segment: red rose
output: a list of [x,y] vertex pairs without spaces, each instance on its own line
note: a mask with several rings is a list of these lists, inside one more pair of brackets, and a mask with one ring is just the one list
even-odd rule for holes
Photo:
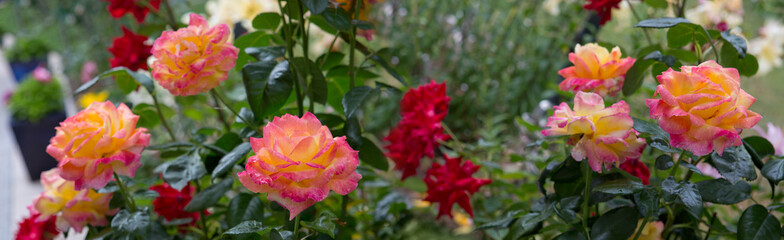
[[474,164],[470,161],[466,161],[462,164],[462,157],[451,158],[445,155],[445,165],[441,165],[435,162],[433,163],[432,168],[427,171],[424,181],[428,187],[427,191],[427,195],[424,200],[433,203],[439,203],[438,217],[446,215],[452,218],[451,212],[452,206],[456,203],[466,211],[469,215],[474,216],[470,202],[470,195],[474,194],[482,186],[491,183],[491,179],[478,179],[471,176],[479,170],[480,166]]
[[612,18],[612,8],[619,8],[618,6],[621,0],[588,0],[588,3],[582,6],[584,9],[596,11],[601,20],[600,24],[603,25]]
[[[134,17],[139,23],[143,22],[149,11],[144,2],[147,0],[103,0],[109,2],[107,9],[110,13],[112,17],[116,18],[120,18],[127,13],[132,13]],[[154,9],[158,10],[161,2],[161,0],[149,0],[148,2]]]
[[113,40],[113,45],[108,50],[113,54],[114,58],[110,59],[111,67],[118,67],[123,66],[135,71],[139,69],[148,69],[147,60],[151,54],[152,46],[145,43],[149,37],[142,35],[138,35],[132,32],[123,26],[122,29],[124,33],[122,37],[118,37]]
[[19,223],[19,228],[15,235],[15,240],[31,240],[50,239],[54,239],[59,233],[56,226],[56,217],[52,216],[44,221],[36,222],[36,220],[40,215],[40,213],[36,213],[25,219]]
[[415,174],[422,157],[427,156],[433,158],[435,149],[440,145],[439,141],[445,141],[450,139],[449,135],[445,134],[441,122],[447,114],[450,99],[446,94],[446,87],[444,83],[439,84],[432,82],[409,91],[405,94],[401,102],[401,111],[402,119],[389,133],[389,135],[383,139],[391,143],[385,147],[388,151],[386,155],[395,162],[395,168],[402,171],[402,180]]
[[168,221],[179,219],[191,218],[192,220],[191,224],[195,224],[200,218],[199,212],[188,212],[183,209],[192,200],[194,193],[194,188],[189,184],[179,191],[171,187],[166,183],[161,184],[150,187],[150,189],[159,193],[159,196],[153,200],[154,210],[157,213]]
[[619,168],[631,174],[632,175],[641,179],[644,185],[649,185],[650,171],[648,167],[640,161],[636,159],[629,159],[620,165]]

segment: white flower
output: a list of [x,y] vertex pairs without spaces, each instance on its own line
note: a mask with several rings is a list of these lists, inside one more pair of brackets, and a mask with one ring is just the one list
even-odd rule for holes
[[695,8],[686,10],[685,17],[692,22],[704,26],[716,26],[722,23],[725,23],[729,29],[736,27],[742,24],[743,11],[742,0],[700,0],[699,4]]
[[776,20],[768,19],[763,27],[759,28],[760,36],[749,41],[748,48],[748,53],[754,55],[758,60],[759,67],[757,75],[763,75],[769,72],[774,68],[779,67],[784,63],[784,24]]
[[255,16],[263,12],[279,12],[279,6],[277,0],[211,0],[206,3],[206,9],[209,16],[208,23],[212,26],[223,23],[233,27],[235,23],[240,22],[245,29],[252,30],[252,21]]

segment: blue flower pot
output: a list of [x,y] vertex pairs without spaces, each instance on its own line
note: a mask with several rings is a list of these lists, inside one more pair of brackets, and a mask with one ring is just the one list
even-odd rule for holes
[[46,152],[46,148],[50,140],[56,133],[55,127],[59,126],[60,123],[66,119],[65,113],[61,112],[57,112],[49,114],[35,123],[11,118],[11,126],[25,163],[31,180],[39,180],[41,173],[57,166],[58,162]]
[[11,68],[17,83],[21,82],[24,78],[28,76],[34,69],[46,61],[45,57],[44,59],[36,59],[30,60],[26,62],[22,62],[14,61],[10,63]]

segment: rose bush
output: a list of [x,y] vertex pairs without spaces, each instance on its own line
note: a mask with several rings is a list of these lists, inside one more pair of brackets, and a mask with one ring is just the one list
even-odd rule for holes
[[[737,31],[718,31],[736,27],[744,11],[733,3],[672,1],[545,1],[548,14],[560,14],[552,6],[572,4],[565,12],[586,14],[588,21],[571,43],[540,40],[490,41],[470,31],[453,31],[446,39],[455,51],[481,51],[472,48],[490,46],[480,59],[462,59],[456,52],[427,50],[415,58],[426,67],[401,70],[410,61],[386,46],[389,29],[378,26],[412,20],[377,19],[377,15],[414,18],[422,23],[434,19],[464,29],[485,5],[440,18],[418,8],[397,8],[401,1],[287,0],[208,1],[204,5],[188,2],[111,0],[104,4],[124,34],[111,40],[101,66],[84,64],[84,83],[74,91],[83,109],[60,124],[46,149],[60,164],[42,175],[43,192],[30,204],[28,217],[19,223],[16,239],[51,239],[73,230],[88,239],[726,239],[776,239],[781,237],[779,184],[784,178],[781,129],[770,123],[766,131],[756,125],[763,119],[741,78],[756,75],[758,65],[753,49]],[[507,29],[517,25],[517,14],[536,17],[538,2],[522,2],[508,14],[476,19],[484,26],[497,26],[496,19],[505,19]],[[523,88],[525,95],[489,103],[475,100],[475,95],[502,95]],[[709,22],[697,23],[684,17],[692,10],[707,14]],[[496,71],[534,81],[509,82],[497,79]],[[40,71],[33,74],[40,81],[51,81],[56,74]],[[551,31],[524,20],[520,24],[538,33]],[[431,71],[441,65],[453,66],[458,75]],[[473,75],[485,84],[473,85],[455,77]],[[423,10],[454,5],[424,1]],[[634,15],[634,28],[621,31],[623,23]],[[428,33],[412,28],[414,38],[428,39]],[[491,113],[471,115],[490,105],[497,105]],[[543,49],[514,46],[529,41]],[[534,85],[539,80],[548,82],[546,92]],[[774,30],[766,30],[764,38],[775,38]],[[498,63],[494,55],[513,56]],[[751,127],[763,136],[747,136]],[[766,56],[775,65],[776,51]],[[513,58],[516,54],[535,55],[524,59]],[[97,67],[112,67],[96,75]]]

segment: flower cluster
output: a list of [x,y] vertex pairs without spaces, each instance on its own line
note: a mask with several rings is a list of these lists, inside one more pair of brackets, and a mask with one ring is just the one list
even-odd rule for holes
[[762,117],[749,109],[756,99],[740,88],[740,77],[738,71],[733,68],[724,68],[713,61],[709,61],[696,66],[683,66],[680,71],[668,70],[657,77],[660,84],[655,91],[660,99],[647,99],[646,104],[650,109],[650,117],[658,120],[659,127],[670,134],[672,146],[685,149],[697,155],[703,156],[715,151],[721,155],[726,147],[741,145],[740,133],[743,129],[752,128]]
[[613,48],[611,52],[595,43],[590,43],[583,46],[577,44],[573,53],[569,53],[569,60],[575,65],[563,69],[558,72],[564,79],[559,85],[559,89],[563,91],[579,92],[580,91],[589,91],[597,93],[603,96],[614,96],[620,91],[623,84],[625,75],[634,63],[635,59],[629,57],[625,58],[621,58],[622,53],[618,47]]
[[712,0],[708,1],[698,1],[697,7],[686,10],[685,17],[690,21],[696,24],[708,27],[714,28],[720,31],[726,31],[742,24],[743,18],[743,0]]
[[609,170],[613,163],[621,164],[628,159],[636,159],[640,157],[640,153],[645,146],[644,139],[639,138],[632,128],[633,121],[629,114],[630,109],[624,100],[605,108],[604,101],[600,95],[594,93],[578,92],[574,100],[574,111],[570,108],[568,104],[564,103],[554,107],[555,112],[548,120],[546,125],[550,129],[543,130],[542,134],[546,136],[570,136],[569,143],[575,145],[571,152],[572,156],[577,162],[587,158],[590,166],[595,172],[600,172],[604,169]]
[[447,114],[450,99],[446,94],[446,83],[439,84],[432,80],[432,82],[407,92],[401,101],[400,113],[402,117],[400,121],[389,133],[384,139],[391,143],[384,147],[389,151],[385,154],[395,162],[395,168],[402,171],[402,180],[415,174],[421,159],[425,156],[433,158],[435,149],[440,145],[438,141],[445,141],[450,139],[449,135],[445,134],[441,122]]
[[48,145],[46,151],[59,162],[60,175],[66,180],[75,181],[76,190],[91,188],[97,189],[105,186],[112,177],[113,173],[133,177],[140,164],[140,155],[144,148],[149,145],[150,136],[145,128],[135,128],[139,117],[133,114],[129,108],[122,103],[117,107],[109,101],[93,103],[77,114],[68,118],[56,128],[57,132]]
[[192,218],[191,224],[195,224],[200,218],[200,212],[188,212],[183,209],[189,204],[195,193],[194,187],[189,184],[179,191],[173,188],[166,183],[162,183],[151,187],[148,189],[155,191],[160,195],[153,200],[154,211],[168,220]]
[[31,214],[37,216],[35,222],[44,222],[51,221],[52,218],[56,218],[57,225],[60,231],[65,231],[70,227],[80,233],[87,223],[94,226],[103,226],[107,224],[107,220],[105,216],[115,214],[119,209],[109,209],[109,202],[112,197],[112,193],[98,193],[94,190],[90,189],[83,189],[79,190],[75,188],[74,182],[62,178],[60,170],[56,168],[45,172],[41,176],[41,183],[44,188],[44,192],[34,200],[31,210]]
[[474,164],[470,161],[463,161],[462,157],[458,157],[452,158],[445,155],[444,158],[446,162],[443,166],[435,161],[432,166],[427,172],[424,181],[428,187],[427,191],[427,195],[424,200],[434,203],[439,203],[438,217],[446,215],[452,218],[452,206],[456,203],[466,211],[470,215],[473,217],[473,212],[470,201],[470,195],[474,194],[482,186],[493,182],[489,179],[478,179],[471,176],[478,171],[480,166]]
[[146,42],[149,37],[142,35],[138,35],[130,31],[130,30],[123,26],[122,26],[123,36],[114,38],[112,46],[107,50],[112,53],[113,57],[110,61],[111,67],[126,67],[135,71],[141,69],[148,70],[147,60],[151,55],[152,46]]
[[263,128],[263,138],[249,138],[254,155],[247,159],[245,171],[238,173],[240,182],[249,190],[259,193],[267,193],[267,198],[278,203],[290,211],[290,220],[307,208],[325,199],[331,190],[341,195],[346,195],[353,191],[362,177],[356,170],[359,163],[358,152],[352,149],[346,141],[345,137],[333,137],[329,129],[325,126],[312,114],[308,112],[301,118],[287,114],[282,117],[277,117]]
[[230,30],[226,24],[220,24],[214,27],[210,27],[204,18],[196,14],[191,14],[189,26],[175,31],[164,31],[161,36],[154,42],[152,52],[156,60],[152,66],[152,74],[155,80],[174,95],[187,96],[205,92],[217,86],[228,77],[228,73],[235,65],[239,50],[229,42]]

